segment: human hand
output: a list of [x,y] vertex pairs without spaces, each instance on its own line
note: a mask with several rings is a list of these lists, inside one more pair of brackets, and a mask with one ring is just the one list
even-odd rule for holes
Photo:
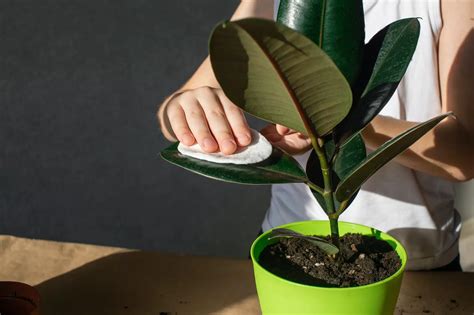
[[262,135],[266,137],[271,143],[286,152],[293,155],[301,154],[307,151],[311,148],[311,139],[302,134],[286,127],[279,125],[270,124],[261,130]]
[[221,89],[208,87],[202,87],[188,90],[176,94],[171,97],[165,105],[164,114],[167,118],[176,138],[185,145],[190,146],[197,142],[204,151],[210,153],[215,152],[219,150],[223,153],[228,155],[233,153],[237,150],[238,146],[246,146],[250,144],[252,139],[251,133],[244,115],[241,109],[231,102],[225,95]]

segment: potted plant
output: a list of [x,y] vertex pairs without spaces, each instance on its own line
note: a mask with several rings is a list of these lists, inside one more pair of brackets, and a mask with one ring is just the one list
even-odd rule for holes
[[[259,299],[263,313],[371,314],[393,314],[407,257],[402,245],[392,237],[373,228],[338,221],[339,216],[347,209],[356,196],[362,184],[380,168],[406,149],[451,113],[444,114],[422,123],[402,133],[367,155],[361,132],[381,110],[395,91],[407,68],[416,47],[419,33],[419,21],[415,18],[403,19],[388,25],[364,45],[364,14],[361,0],[344,1],[330,0],[281,0],[277,22],[254,18],[219,23],[212,32],[209,45],[211,63],[217,79],[227,97],[246,112],[261,119],[288,127],[309,137],[313,146],[305,170],[291,156],[276,147],[269,159],[260,163],[247,165],[219,164],[182,155],[177,149],[177,142],[161,152],[165,160],[196,173],[219,180],[243,184],[304,183],[310,188],[315,198],[327,215],[329,221],[309,221],[293,223],[268,231],[256,239],[251,250]],[[329,282],[319,285],[306,279],[305,261],[300,264],[301,273],[290,275],[296,263],[284,253],[274,254],[278,250],[297,250],[294,256],[305,257],[305,253],[325,255],[318,264],[334,264],[338,273],[349,261],[359,266],[365,254],[354,242],[349,247],[351,252],[347,253],[346,239],[353,237],[354,232],[369,243],[375,240],[388,244],[396,268],[384,277],[374,277],[373,283],[347,287],[348,281],[342,280],[336,288]]]
[[39,315],[39,308],[40,296],[36,289],[24,283],[9,281],[0,281],[0,314],[11,315]]

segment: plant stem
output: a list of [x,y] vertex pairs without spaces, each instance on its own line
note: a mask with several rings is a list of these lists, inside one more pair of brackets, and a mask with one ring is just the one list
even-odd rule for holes
[[333,244],[338,248],[340,248],[339,237],[338,220],[337,216],[336,218],[331,218],[330,216],[329,221],[330,221],[331,235],[331,239]]
[[321,194],[325,193],[324,192],[322,188],[309,181],[305,183],[312,189],[316,191]]
[[312,144],[320,163],[322,175],[323,175],[324,189],[322,194],[326,202],[327,209],[329,214],[335,213],[335,209],[334,202],[332,194],[333,194],[331,174],[330,170],[325,153],[323,152],[323,148],[319,144],[316,139],[312,139]]
[[322,194],[324,198],[326,204],[328,217],[329,217],[331,232],[331,236],[333,244],[339,248],[339,239],[338,220],[338,216],[336,212],[333,196],[333,192],[331,170],[329,165],[327,159],[326,155],[323,149],[323,143],[319,144],[317,138],[311,136],[312,145],[318,157],[320,163],[322,175],[323,175],[324,189]]

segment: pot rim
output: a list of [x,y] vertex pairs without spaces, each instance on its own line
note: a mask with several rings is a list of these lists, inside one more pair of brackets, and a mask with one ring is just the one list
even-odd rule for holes
[[351,287],[322,287],[304,284],[285,279],[269,271],[262,266],[254,256],[255,245],[263,238],[269,234],[273,229],[280,228],[290,228],[296,225],[305,225],[309,223],[322,222],[329,224],[329,221],[323,220],[307,220],[305,221],[299,221],[286,224],[275,227],[265,232],[253,241],[250,252],[253,264],[258,266],[264,272],[280,281],[285,282],[290,285],[300,286],[304,288],[313,289],[333,291],[337,290],[350,291],[378,286],[382,285],[402,275],[405,269],[407,261],[407,254],[405,249],[401,243],[394,237],[389,234],[374,228],[360,224],[342,221],[339,221],[340,224],[356,226],[373,229],[391,238],[396,243],[397,247],[401,249],[401,253],[397,253],[402,261],[401,267],[392,275],[382,280],[366,285]]
[[33,312],[39,308],[40,302],[40,296],[38,290],[34,287],[26,283],[15,281],[0,281],[0,305],[2,300],[4,301],[14,301],[18,302],[20,301],[28,304],[30,307],[29,311]]

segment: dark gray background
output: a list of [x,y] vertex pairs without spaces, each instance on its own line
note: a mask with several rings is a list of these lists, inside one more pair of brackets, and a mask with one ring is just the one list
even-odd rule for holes
[[207,54],[207,37],[215,23],[230,16],[238,1],[206,0],[193,1],[189,0],[158,1],[154,0],[67,0],[1,0],[0,6],[0,233],[27,237],[199,254],[246,256],[249,244],[258,231],[269,200],[269,187],[228,185],[199,177],[163,162],[156,154],[168,144],[159,133],[155,118],[156,105],[168,94],[180,86]]

